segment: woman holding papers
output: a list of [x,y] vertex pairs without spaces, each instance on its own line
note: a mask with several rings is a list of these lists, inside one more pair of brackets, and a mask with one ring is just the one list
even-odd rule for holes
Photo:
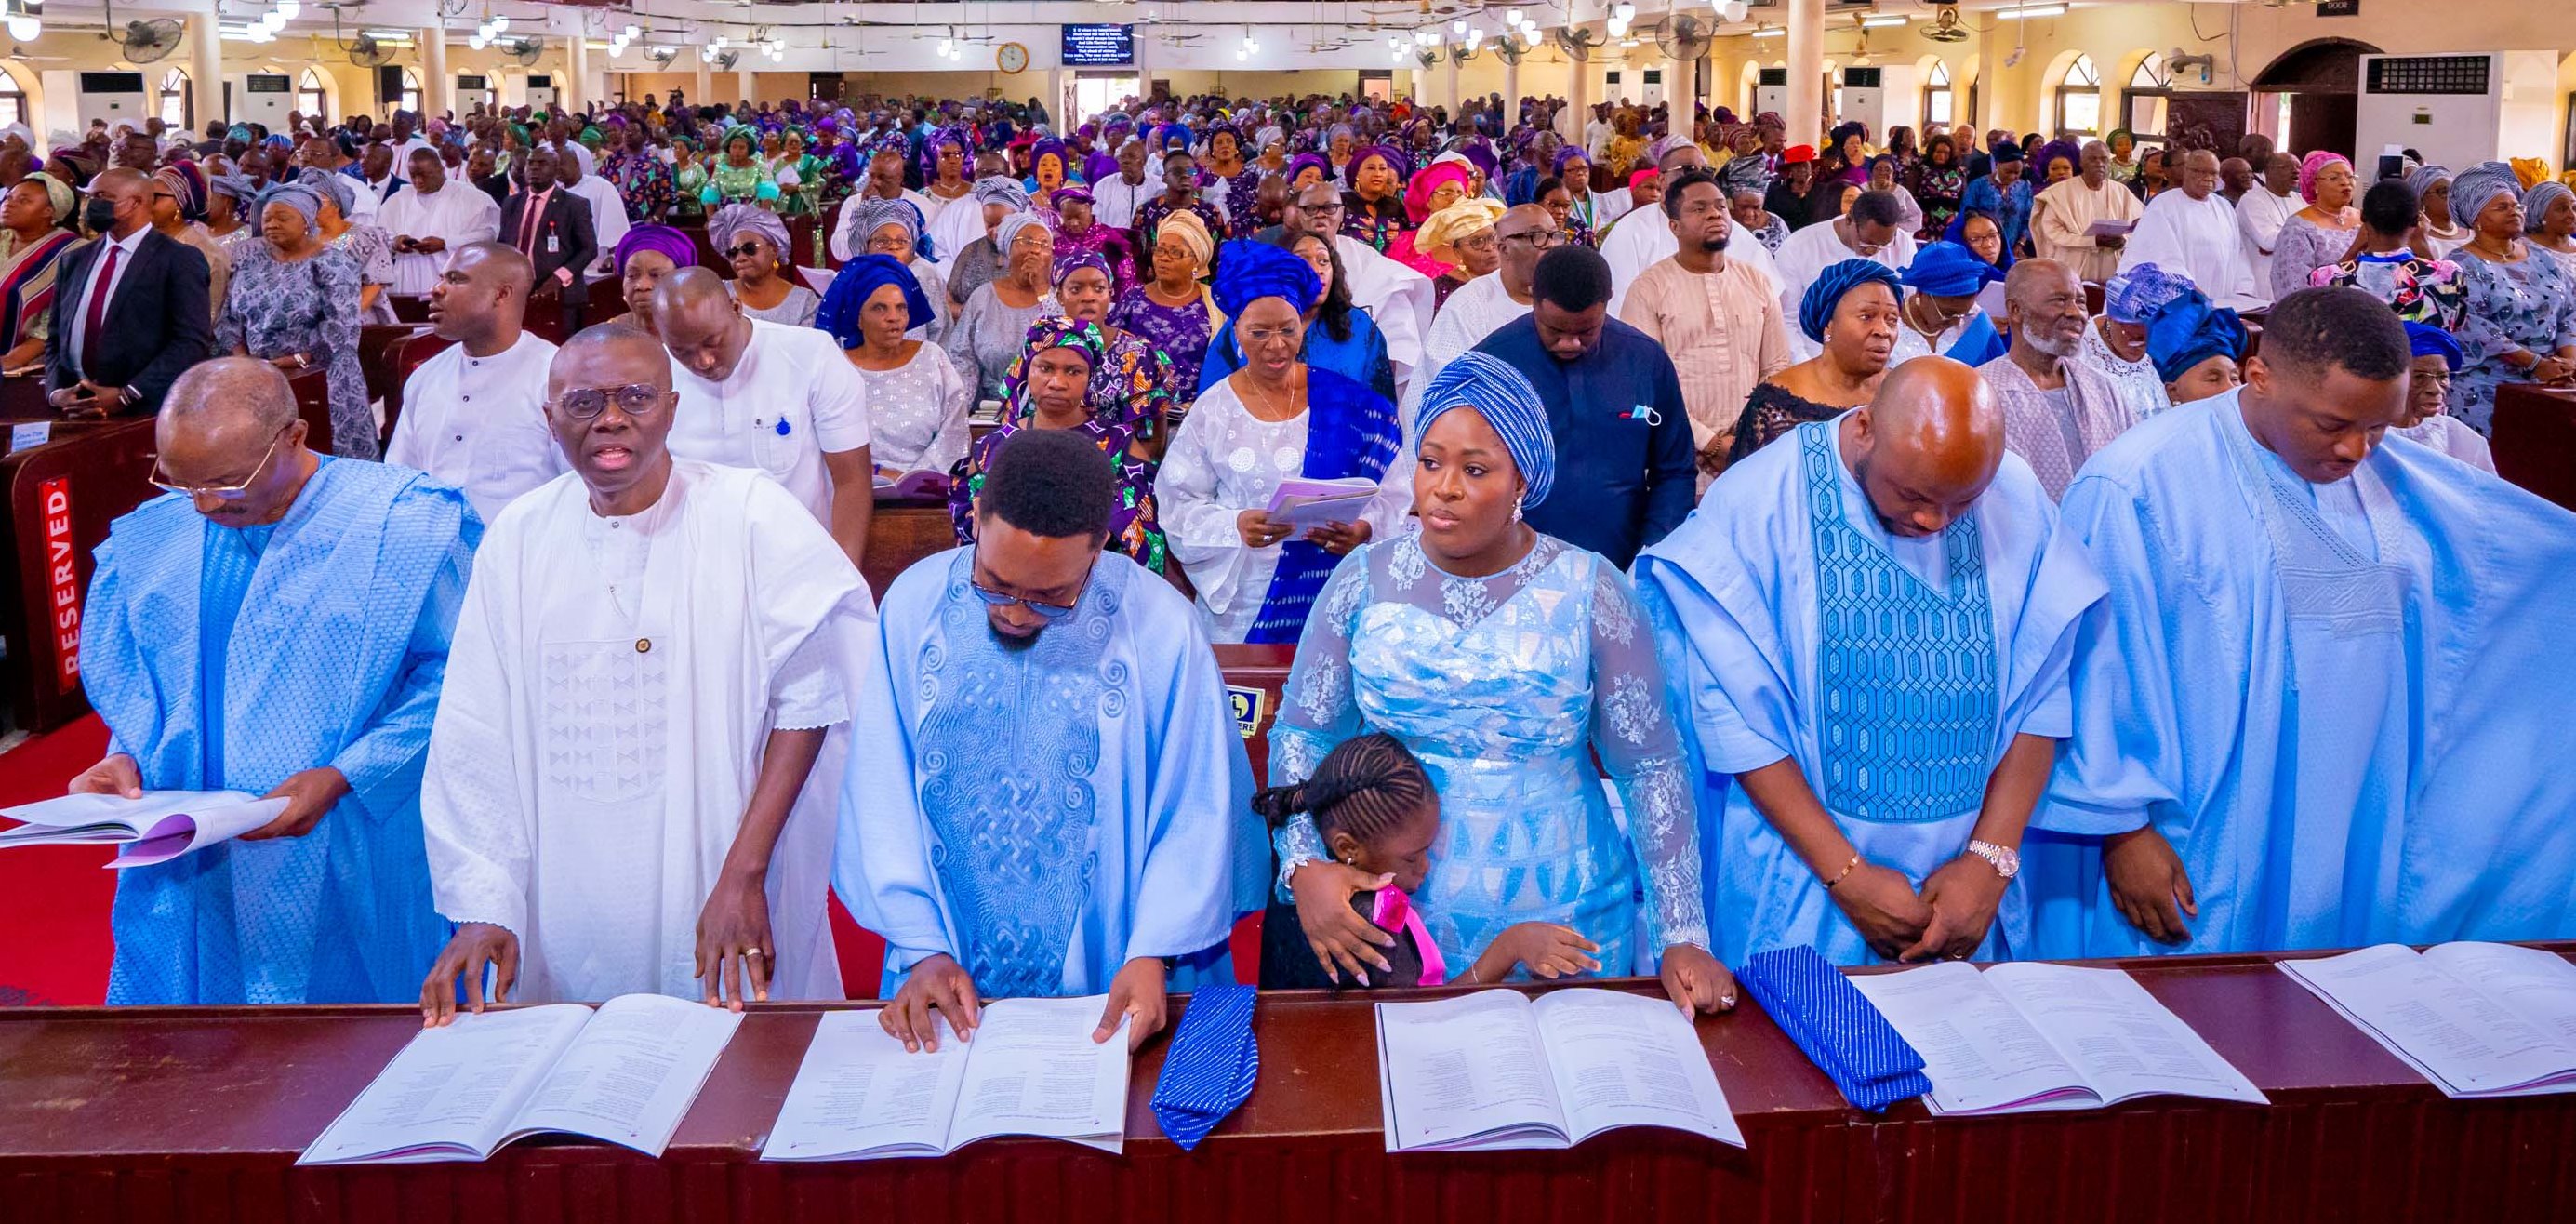
[[[1447,364],[1424,391],[1412,492],[1421,509],[1421,531],[1359,548],[1335,570],[1304,633],[1272,736],[1271,782],[1282,786],[1309,779],[1337,743],[1371,731],[1390,733],[1422,760],[1438,788],[1442,818],[1422,887],[1414,896],[1443,961],[1468,966],[1504,931],[1529,920],[1559,923],[1579,931],[1608,975],[1655,963],[1674,1002],[1698,1011],[1732,1007],[1735,982],[1710,954],[1700,890],[1701,859],[1687,753],[1676,732],[1654,643],[1626,581],[1603,558],[1533,531],[1523,511],[1547,498],[1556,472],[1547,410],[1523,376],[1500,360],[1472,351]],[[1387,970],[1379,949],[1391,939],[1351,909],[1351,895],[1393,882],[1327,859],[1311,819],[1296,818],[1277,834],[1277,848],[1310,948],[1331,973],[1356,978]],[[1595,753],[1620,793],[1626,828],[1610,812]],[[1639,892],[1646,900],[1645,949],[1637,947]]]
[[960,545],[975,543],[976,502],[988,470],[1002,443],[1020,429],[1071,429],[1079,431],[1112,458],[1118,487],[1109,527],[1109,545],[1158,575],[1166,570],[1166,540],[1156,512],[1152,465],[1137,452],[1133,430],[1093,414],[1088,388],[1109,361],[1109,342],[1098,324],[1051,315],[1029,326],[1024,349],[1003,379],[1004,420],[1000,428],[973,443],[949,493],[952,520]]
[[[1242,368],[1204,387],[1189,417],[1175,433],[1155,485],[1175,557],[1186,567],[1216,643],[1297,641],[1310,608],[1338,559],[1375,537],[1394,535],[1410,503],[1406,482],[1386,480],[1401,450],[1402,431],[1392,402],[1363,384],[1301,359],[1307,326],[1304,316],[1325,290],[1309,263],[1273,244],[1235,240],[1223,249],[1213,290],[1218,306],[1236,326],[1248,359]],[[1375,482],[1378,490],[1349,517],[1300,527],[1271,517],[1282,485],[1289,480]]]

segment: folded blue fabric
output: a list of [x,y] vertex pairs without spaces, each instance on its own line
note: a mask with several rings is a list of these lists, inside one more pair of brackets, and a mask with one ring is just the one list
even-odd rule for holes
[[1932,1090],[1923,1059],[1852,984],[1811,946],[1801,945],[1750,955],[1736,971],[1737,980],[1854,1105],[1872,1113]]
[[1205,1136],[1249,1096],[1258,1074],[1259,1057],[1252,1026],[1256,990],[1242,984],[1202,987],[1189,997],[1151,1101],[1152,1109],[1165,1134],[1185,1151],[1194,1149]]

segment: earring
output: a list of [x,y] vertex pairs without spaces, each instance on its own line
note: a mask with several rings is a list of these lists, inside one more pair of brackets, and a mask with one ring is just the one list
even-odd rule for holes
[[1523,518],[1523,506],[1524,496],[1516,496],[1514,505],[1511,515],[1511,521],[1515,523],[1521,522]]

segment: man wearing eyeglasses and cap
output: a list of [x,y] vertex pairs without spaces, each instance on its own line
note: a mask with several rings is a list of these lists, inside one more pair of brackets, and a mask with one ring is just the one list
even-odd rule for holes
[[413,966],[413,986],[429,1023],[444,1024],[465,1008],[503,1001],[602,1000],[624,992],[654,992],[734,1006],[766,998],[842,998],[826,913],[826,867],[831,851],[851,675],[867,640],[872,605],[857,571],[797,500],[757,471],[674,457],[668,443],[680,404],[664,350],[642,330],[604,324],[577,335],[554,356],[547,383],[546,420],[572,471],[515,501],[496,518],[463,607],[422,785],[422,819],[438,914],[459,925],[444,951]]
[[111,735],[108,756],[73,782],[72,791],[140,797],[148,790],[237,790],[284,802],[273,821],[239,839],[119,874],[108,1002],[118,1004],[389,1002],[413,997],[420,968],[446,934],[431,902],[419,811],[421,765],[481,524],[461,494],[409,469],[314,454],[285,376],[269,363],[227,356],[194,366],[173,383],[157,423],[156,485],[169,492],[117,520],[100,549],[82,621],[81,678]]
[[1132,1048],[1163,1026],[1165,993],[1233,979],[1225,945],[1236,917],[1260,908],[1269,863],[1264,836],[1252,825],[1249,764],[1201,618],[1166,582],[1104,544],[1116,494],[1110,460],[1077,431],[1021,430],[996,451],[977,502],[975,544],[918,561],[888,589],[877,643],[857,680],[858,704],[834,870],[834,886],[863,926],[887,938],[884,1027],[913,1050],[940,1046],[934,1011],[960,1036],[972,1036],[980,998],[1109,996],[1093,1040],[1108,1040],[1126,1018]]

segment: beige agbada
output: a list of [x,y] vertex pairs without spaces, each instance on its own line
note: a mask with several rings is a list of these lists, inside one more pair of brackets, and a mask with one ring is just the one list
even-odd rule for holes
[[2039,257],[2059,261],[2074,269],[2082,281],[2099,284],[2107,281],[2119,269],[2120,251],[2101,247],[2087,231],[2096,221],[2108,220],[2135,223],[2143,214],[2143,205],[2127,187],[2107,178],[2099,188],[2089,187],[2080,174],[2046,188],[2035,198],[2032,238]]

